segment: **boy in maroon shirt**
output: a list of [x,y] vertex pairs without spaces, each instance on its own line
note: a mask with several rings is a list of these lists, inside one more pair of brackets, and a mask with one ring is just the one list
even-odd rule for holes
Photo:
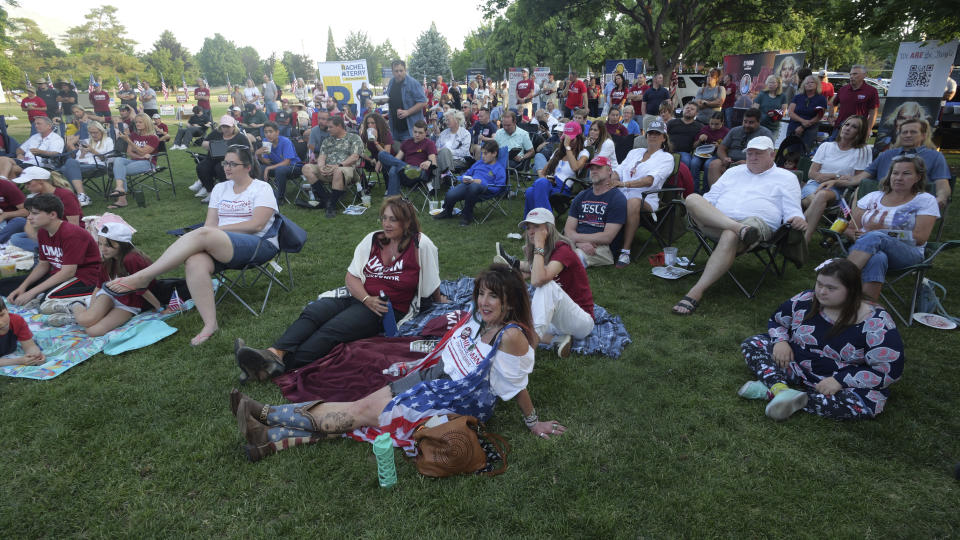
[[28,221],[37,231],[39,260],[28,276],[16,276],[0,280],[0,294],[5,295],[10,302],[22,306],[45,295],[47,299],[63,299],[86,296],[92,293],[98,281],[100,269],[100,253],[94,237],[84,229],[63,220],[64,210],[62,201],[53,194],[39,194],[26,201],[26,206],[29,211]]
[[205,81],[202,78],[198,80],[198,86],[194,91],[194,96],[198,105],[202,110],[208,121],[212,120],[210,100],[211,91],[207,86]]
[[23,349],[24,356],[0,359],[0,367],[21,365],[30,366],[43,365],[46,361],[45,355],[33,340],[33,335],[24,319],[19,315],[9,313],[5,302],[0,298],[0,357],[16,352],[18,342]]
[[94,91],[89,93],[88,96],[94,110],[94,115],[97,121],[108,123],[112,121],[112,116],[110,108],[110,97],[108,93],[102,89],[100,83],[94,82]]

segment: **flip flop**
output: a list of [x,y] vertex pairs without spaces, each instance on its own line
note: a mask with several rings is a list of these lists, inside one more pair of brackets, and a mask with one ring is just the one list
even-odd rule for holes
[[122,205],[112,204],[107,207],[109,209],[119,209],[127,207],[130,204]]
[[121,197],[126,195],[126,191],[114,190],[107,195],[108,198],[116,198]]
[[143,292],[147,290],[146,286],[145,288],[132,289],[122,284],[122,282],[117,284],[121,286],[127,290],[119,290],[112,288],[105,282],[101,288],[104,292],[110,296],[116,298],[124,296],[131,294],[135,294]]
[[[672,309],[672,313],[679,316],[688,316],[693,314],[697,309],[699,302],[688,296],[684,296]],[[678,308],[688,310],[685,312],[678,311]]]

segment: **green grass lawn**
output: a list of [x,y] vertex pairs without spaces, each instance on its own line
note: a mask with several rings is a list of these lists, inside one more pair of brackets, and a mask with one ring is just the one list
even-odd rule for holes
[[[153,346],[112,358],[99,354],[52,381],[0,378],[0,471],[0,529],[4,537],[411,537],[445,538],[568,537],[955,537],[960,535],[960,484],[951,477],[953,464],[960,461],[960,369],[957,334],[920,327],[900,328],[906,343],[906,372],[877,420],[842,424],[801,413],[780,425],[764,417],[762,403],[737,398],[736,389],[751,376],[738,351],[741,339],[764,330],[770,313],[785,299],[814,283],[813,267],[829,255],[816,244],[804,269],[789,267],[783,279],[771,279],[756,299],[746,300],[726,278],[711,290],[694,317],[670,316],[670,307],[691,286],[694,276],[671,282],[651,276],[648,264],[638,261],[627,269],[597,268],[588,270],[596,302],[622,317],[634,341],[619,358],[573,356],[562,360],[540,350],[529,388],[542,419],[557,419],[569,428],[560,440],[540,440],[527,433],[515,403],[501,403],[488,428],[507,437],[513,447],[507,473],[495,478],[425,479],[397,455],[399,484],[390,490],[379,489],[371,446],[340,440],[287,451],[252,465],[246,461],[227,397],[239,373],[232,356],[233,338],[243,337],[253,346],[267,346],[317,293],[341,285],[355,244],[377,225],[375,212],[326,220],[322,213],[287,207],[286,213],[310,232],[306,249],[291,259],[298,287],[291,293],[276,291],[265,314],[257,319],[230,299],[218,309],[221,331],[202,347],[192,349],[187,342],[202,326],[195,311],[169,321],[181,331]],[[511,214],[468,229],[426,218],[422,227],[438,246],[443,279],[471,276],[490,263],[496,240],[518,253],[519,242],[505,238],[521,218],[522,202],[514,199],[505,205]],[[172,152],[178,196],[163,190],[160,201],[148,194],[147,208],[131,207],[120,212],[138,231],[135,242],[154,258],[173,240],[163,231],[202,220],[206,210],[186,188],[196,177],[187,153]],[[960,314],[960,253],[947,253],[929,276],[952,291],[946,309]],[[282,398],[273,384],[253,384],[245,391],[271,403]],[[960,238],[960,204],[952,205],[944,238]],[[748,278],[760,270],[756,262],[742,258],[734,269]],[[681,254],[690,254],[695,242],[689,233],[678,241]],[[11,130],[22,141],[26,132],[22,114]],[[102,213],[107,202],[96,199],[85,213]],[[18,113],[9,103],[0,113]]]

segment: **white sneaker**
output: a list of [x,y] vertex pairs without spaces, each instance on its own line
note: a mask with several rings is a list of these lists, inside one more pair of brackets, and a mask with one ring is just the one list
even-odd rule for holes
[[555,340],[557,348],[557,353],[558,357],[562,358],[566,358],[570,355],[572,340],[572,335],[564,335]]
[[623,268],[629,265],[631,261],[629,253],[621,252],[615,265],[618,268]]
[[209,195],[209,193],[205,188],[201,187],[199,191],[196,192],[195,197],[200,198],[201,198],[205,197]]
[[188,186],[188,189],[194,192],[196,192],[202,188],[202,183],[198,178],[192,185]]
[[89,196],[84,193],[81,193],[77,195],[77,196],[80,206],[83,207],[90,205],[92,202]]
[[210,199],[210,196],[208,195],[201,199],[202,204],[203,203],[209,203]]

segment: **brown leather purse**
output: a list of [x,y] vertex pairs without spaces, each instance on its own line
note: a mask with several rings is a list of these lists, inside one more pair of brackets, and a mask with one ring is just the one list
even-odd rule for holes
[[[507,470],[507,455],[510,450],[509,444],[500,436],[486,431],[476,417],[450,414],[446,423],[431,427],[419,426],[414,433],[413,437],[419,452],[415,460],[417,469],[422,475],[439,478],[465,474],[481,473],[493,477]],[[501,466],[494,470],[480,472],[488,466],[488,456],[480,442],[481,437],[493,447],[500,458]]]

